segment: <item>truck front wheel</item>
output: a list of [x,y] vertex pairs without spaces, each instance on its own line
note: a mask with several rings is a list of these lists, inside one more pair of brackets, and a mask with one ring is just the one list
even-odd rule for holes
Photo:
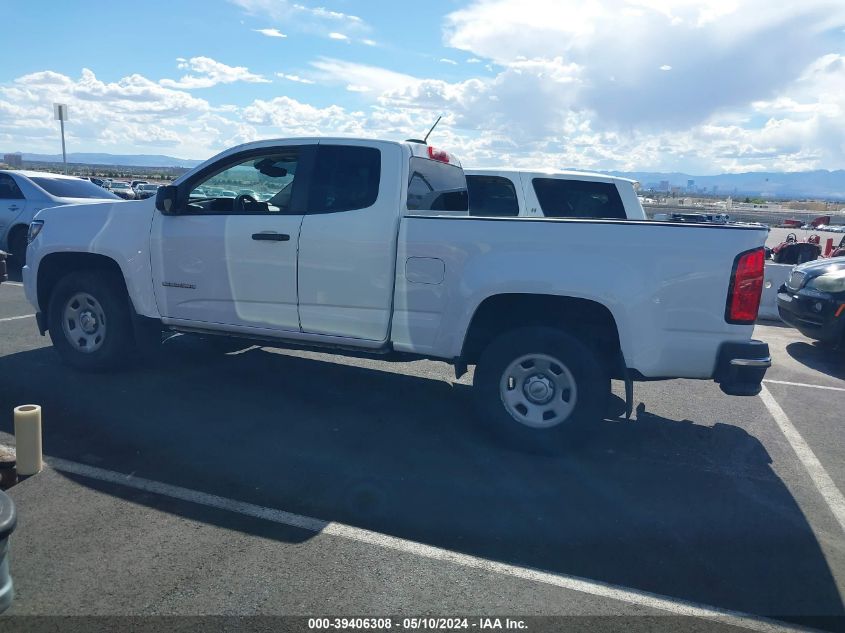
[[128,297],[120,279],[109,271],[80,271],[69,274],[58,281],[52,293],[48,311],[48,322],[50,335],[55,348],[64,362],[77,368],[85,370],[101,370],[115,367],[125,362],[134,349],[135,345],[132,328]]
[[551,327],[526,327],[509,331],[495,338],[482,354],[475,372],[474,385],[477,407],[484,423],[492,425],[508,442],[530,450],[553,452],[560,450],[566,438],[578,434],[586,424],[601,419],[606,410],[610,391],[609,375],[600,358],[592,349],[571,335]]

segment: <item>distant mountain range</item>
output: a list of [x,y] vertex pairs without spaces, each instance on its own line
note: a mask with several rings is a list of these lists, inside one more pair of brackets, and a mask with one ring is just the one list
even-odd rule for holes
[[[193,167],[204,161],[178,158],[164,155],[121,155],[105,153],[69,153],[66,160],[70,163],[97,165],[110,165],[148,167]],[[62,154],[44,154],[22,153],[22,160],[32,162],[62,162]]]
[[694,181],[693,190],[697,192],[700,188],[705,188],[708,193],[713,193],[713,187],[717,188],[715,194],[727,195],[759,196],[765,198],[820,198],[845,200],[845,170],[816,170],[800,172],[754,172],[700,176],[677,173],[608,171],[602,173],[636,179],[645,188],[668,180],[669,187],[681,187],[685,192],[689,181]]
[[[667,181],[669,187],[679,187],[686,192],[688,181],[694,181],[694,193],[703,188],[709,193],[713,193],[713,187],[717,187],[715,194],[727,195],[759,196],[765,198],[820,198],[845,200],[845,170],[816,170],[800,172],[754,172],[699,176],[675,172],[671,173],[636,171],[631,172],[613,171],[601,172],[609,174],[638,180],[644,188]],[[204,161],[178,158],[164,155],[121,155],[105,153],[70,153],[67,158],[70,163],[148,167],[193,167]],[[33,162],[61,162],[61,155],[22,153],[23,160]]]

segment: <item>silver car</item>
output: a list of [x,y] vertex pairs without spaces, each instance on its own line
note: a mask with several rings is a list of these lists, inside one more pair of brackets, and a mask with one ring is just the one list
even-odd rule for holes
[[45,208],[71,204],[89,203],[99,200],[103,202],[115,201],[117,197],[106,190],[87,180],[75,177],[34,171],[0,170],[0,250],[10,252],[14,260],[20,265],[24,263],[28,226],[37,212]]

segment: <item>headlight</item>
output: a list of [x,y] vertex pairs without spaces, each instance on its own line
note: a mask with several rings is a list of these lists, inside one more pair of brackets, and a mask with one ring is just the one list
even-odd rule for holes
[[28,244],[32,242],[39,234],[43,228],[44,222],[43,220],[35,220],[30,223],[28,233]]
[[809,281],[806,287],[812,288],[823,292],[832,293],[837,293],[845,291],[845,270],[843,271],[838,271],[821,275]]

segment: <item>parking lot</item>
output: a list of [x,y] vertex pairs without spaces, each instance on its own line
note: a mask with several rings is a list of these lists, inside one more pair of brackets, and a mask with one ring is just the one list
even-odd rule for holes
[[770,344],[774,362],[761,397],[729,398],[710,382],[677,381],[636,384],[634,420],[623,420],[619,399],[605,420],[596,421],[586,441],[563,457],[527,455],[500,444],[471,414],[468,376],[457,382],[447,364],[423,361],[398,364],[268,348],[221,349],[185,335],[170,340],[156,362],[146,361],[119,373],[81,374],[60,365],[48,339],[40,336],[20,285],[3,283],[0,294],[0,432],[12,433],[12,406],[34,402],[43,406],[46,470],[9,490],[18,505],[19,525],[12,538],[13,615],[127,615],[131,614],[310,615],[694,615],[756,630],[769,630],[774,620],[840,630],[845,626],[845,429],[845,357],[822,350],[793,330],[771,323],[758,326],[756,335]]

